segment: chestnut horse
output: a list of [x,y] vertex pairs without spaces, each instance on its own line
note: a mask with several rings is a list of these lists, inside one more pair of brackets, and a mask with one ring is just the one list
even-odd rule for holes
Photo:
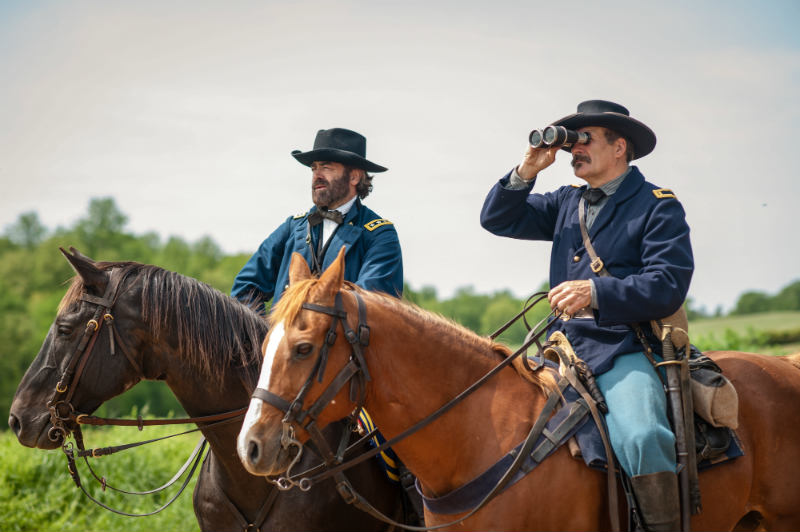
[[[9,424],[23,446],[56,449],[63,443],[48,437],[53,426],[47,404],[52,398],[61,373],[70,361],[83,334],[98,305],[94,301],[102,297],[112,275],[121,279],[112,309],[116,354],[111,354],[109,324],[102,327],[71,398],[76,411],[89,414],[106,401],[145,379],[163,379],[192,418],[245,408],[257,379],[261,343],[267,332],[266,320],[248,307],[198,281],[154,266],[131,263],[96,263],[76,252],[65,255],[78,274],[60,305],[60,309],[40,351],[23,378],[12,402]],[[264,530],[384,530],[385,525],[343,502],[332,481],[307,492],[279,492],[264,479],[246,473],[234,450],[242,417],[233,422],[219,425],[200,424],[211,450],[203,465],[195,488],[194,509],[202,531],[240,531],[252,523]],[[402,520],[401,487],[389,482],[380,466],[372,460],[353,474],[353,484],[377,496],[384,511]],[[334,423],[326,433],[332,444],[337,444],[345,426]],[[299,467],[300,471],[320,463],[320,459],[308,453]],[[131,439],[138,439],[133,429]]]
[[[511,354],[508,349],[449,321],[394,298],[365,291],[343,281],[344,257],[342,253],[319,279],[311,279],[303,258],[296,254],[291,265],[291,284],[271,317],[273,330],[268,338],[259,386],[291,403],[310,374],[333,318],[328,313],[339,294],[349,327],[354,329],[359,321],[358,299],[362,299],[371,340],[363,355],[371,380],[366,382],[365,406],[386,437],[392,439],[460,393]],[[800,530],[800,360],[796,357],[776,357],[734,352],[719,352],[710,354],[736,386],[740,399],[738,436],[746,455],[701,472],[702,512],[692,517],[693,530],[722,530],[745,529]],[[518,368],[506,367],[449,412],[392,447],[417,477],[424,495],[435,498],[450,493],[483,472],[524,439],[542,408],[551,385],[544,379],[535,384],[521,377]],[[605,474],[588,468],[563,446],[523,478],[453,529],[466,530],[606,530],[610,527]],[[281,442],[283,412],[253,398],[239,437],[239,454],[249,471],[263,475],[280,475],[291,457]],[[327,353],[327,366],[321,382],[312,378],[302,406],[307,410],[350,358],[351,347],[341,333]],[[354,407],[345,386],[316,418],[320,426],[344,416]],[[433,527],[465,516],[435,514],[426,509],[426,526]],[[304,442],[309,435],[295,425],[296,439]]]

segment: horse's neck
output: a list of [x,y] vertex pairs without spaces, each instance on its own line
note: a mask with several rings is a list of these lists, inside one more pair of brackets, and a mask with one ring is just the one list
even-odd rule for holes
[[[163,378],[189,417],[198,417],[228,412],[247,407],[250,393],[245,383],[249,380],[243,368],[226,368],[222,375],[199,366],[199,362],[179,351],[175,333],[170,331],[160,331],[150,338],[143,364],[145,376],[149,378]],[[221,456],[235,453],[236,432],[241,424],[241,419],[222,424],[220,428],[214,425],[201,429],[215,453]]]
[[[228,497],[245,515],[255,515],[259,509],[260,501],[270,489],[264,479],[250,475],[244,469],[236,452],[236,438],[241,427],[242,417],[214,424],[204,424],[200,428],[214,456],[202,470],[205,486],[201,496],[219,505],[221,497]],[[244,383],[246,378],[241,369],[237,372],[231,371],[220,381],[205,375],[201,368],[195,367],[171,348],[160,355],[171,359],[167,365],[166,382],[190,418],[233,411],[247,406],[250,393]]]
[[[371,312],[370,319],[372,334],[368,363],[373,379],[366,405],[377,425],[387,438],[393,437],[430,414],[471,385],[502,360],[487,344],[472,340],[453,328],[417,319],[412,313]],[[511,368],[505,368],[461,403],[421,431],[398,444],[395,448],[402,460],[418,475],[424,486],[436,492],[443,493],[468,480],[488,467],[522,440],[530,428],[535,412],[541,409],[544,398],[531,384],[525,381]]]

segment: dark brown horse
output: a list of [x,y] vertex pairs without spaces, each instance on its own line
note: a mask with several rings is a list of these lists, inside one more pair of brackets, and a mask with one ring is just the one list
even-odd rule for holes
[[[358,321],[357,295],[363,300],[371,339],[364,355],[371,379],[367,382],[365,406],[388,439],[394,437],[456,396],[509,355],[508,349],[416,307],[343,283],[344,258],[342,254],[318,280],[309,278],[307,265],[296,255],[291,268],[291,284],[272,316],[273,324],[259,385],[290,402],[307,379],[333,318],[323,310],[332,308],[339,293],[351,329]],[[692,530],[724,530],[743,529],[800,530],[800,361],[795,357],[775,357],[732,352],[710,354],[737,387],[740,399],[738,435],[746,455],[711,468],[700,475],[703,511],[692,518]],[[551,385],[545,378],[536,384],[522,378],[515,368],[507,367],[442,417],[393,447],[417,477],[426,496],[440,497],[469,482],[524,439],[545,403]],[[572,457],[564,445],[526,476],[454,529],[473,530],[604,530],[610,527],[604,474],[591,469]],[[251,472],[267,475],[281,474],[290,458],[281,441],[283,413],[268,406],[242,426],[239,454]],[[302,408],[311,404],[350,358],[351,347],[340,335],[328,354],[326,369],[321,384],[314,378]],[[319,425],[340,418],[354,407],[344,387],[318,416]],[[426,526],[451,522],[460,515],[433,514],[426,509]],[[308,436],[298,427],[296,438],[303,442]]]
[[[58,448],[62,442],[51,440],[48,435],[53,426],[47,404],[98,305],[94,301],[103,297],[111,275],[121,279],[111,311],[117,334],[116,354],[110,354],[109,326],[102,327],[70,399],[77,412],[89,414],[106,401],[145,379],[164,380],[192,418],[246,408],[258,374],[261,342],[267,331],[265,319],[245,306],[198,281],[152,266],[135,263],[96,263],[78,254],[65,254],[77,272],[40,351],[23,378],[12,402],[9,423],[22,445],[47,449]],[[243,530],[243,520],[253,524],[275,487],[262,478],[246,473],[236,454],[236,440],[242,417],[235,422],[202,429],[212,449],[203,465],[194,493],[194,509],[202,530]],[[281,492],[274,500],[265,521],[256,523],[263,530],[382,530],[386,526],[344,502],[331,482],[308,491]],[[370,461],[350,475],[353,484],[375,496],[384,512],[402,520],[401,488],[389,482],[378,464]],[[334,423],[325,434],[336,444],[344,427]],[[310,453],[298,467],[298,472],[321,461]]]

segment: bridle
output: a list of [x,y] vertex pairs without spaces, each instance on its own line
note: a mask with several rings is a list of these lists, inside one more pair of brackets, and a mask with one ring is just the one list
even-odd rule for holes
[[[51,399],[47,404],[52,426],[47,433],[51,441],[62,443],[62,449],[67,458],[70,475],[75,483],[89,499],[107,510],[126,516],[148,516],[159,512],[174,502],[187,486],[203,456],[207,441],[202,438],[186,462],[169,482],[156,489],[140,492],[127,491],[110,486],[104,478],[100,478],[91,467],[87,458],[106,455],[172,437],[195,432],[200,428],[136,443],[93,449],[85,449],[80,424],[103,425],[136,426],[141,430],[145,426],[196,423],[220,424],[228,422],[247,413],[245,408],[220,414],[192,418],[143,420],[140,415],[136,420],[126,419],[101,418],[77,412],[72,402],[77,387],[105,323],[108,330],[110,354],[115,355],[117,345],[139,376],[143,375],[142,368],[116,327],[112,311],[120,292],[120,288],[131,270],[112,268],[103,297],[82,293],[78,298],[96,306],[93,316],[87,323],[82,336],[55,388]],[[76,456],[84,459],[92,474],[104,490],[108,488],[122,493],[140,495],[155,493],[164,490],[176,482],[192,463],[191,470],[177,493],[162,506],[152,512],[136,514],[126,513],[107,506],[88,493],[81,482],[75,461]],[[70,435],[74,436],[77,448],[67,441]]]
[[[282,422],[281,446],[288,451],[293,446],[298,450],[283,477],[273,481],[282,491],[297,486],[304,491],[310,490],[311,484],[306,476],[297,482],[291,479],[291,468],[299,462],[304,445],[295,438],[294,423],[308,432],[312,442],[328,468],[342,463],[349,439],[348,431],[344,431],[335,454],[328,444],[322,433],[317,421],[320,414],[346,384],[350,383],[350,400],[357,405],[346,420],[354,427],[359,412],[363,406],[366,392],[366,382],[371,380],[364,356],[364,350],[369,344],[370,330],[366,322],[366,307],[360,294],[353,292],[357,300],[359,321],[355,331],[349,326],[340,291],[336,293],[334,307],[318,305],[311,303],[303,303],[301,308],[333,316],[332,320],[312,370],[292,403],[264,388],[256,388],[251,396],[265,402],[285,413]],[[352,349],[348,363],[343,367],[311,406],[304,410],[303,403],[315,379],[321,383],[327,364],[329,351],[336,341],[339,322]],[[342,475],[337,481],[337,488],[341,493],[351,487]]]
[[[521,452],[500,480],[477,506],[456,520],[433,527],[416,527],[397,522],[379,511],[355,490],[344,475],[344,471],[374,456],[423,428],[440,417],[467,397],[534,344],[544,353],[540,339],[547,331],[546,323],[554,313],[553,311],[532,328],[525,322],[530,330],[522,346],[462,392],[435,411],[398,435],[351,460],[342,463],[345,452],[346,432],[336,454],[330,450],[317,425],[317,419],[320,413],[349,381],[351,401],[358,399],[357,406],[348,418],[353,422],[364,403],[366,381],[372,380],[366,365],[363,349],[369,344],[369,327],[366,322],[366,308],[360,294],[356,291],[350,292],[356,297],[359,318],[357,334],[348,324],[340,290],[336,295],[333,307],[304,302],[300,308],[331,315],[332,321],[311,372],[292,403],[263,388],[256,388],[252,396],[265,402],[285,413],[282,423],[281,445],[287,451],[293,446],[299,450],[282,477],[271,481],[284,491],[296,486],[305,491],[324,479],[333,478],[339,493],[346,502],[395,527],[419,532],[451,527],[472,516],[501,491],[520,466],[525,453]],[[306,411],[301,408],[316,374],[318,382],[322,382],[329,349],[335,343],[340,322],[353,351],[349,360],[315,402]],[[316,472],[317,468],[299,474],[300,480],[296,481],[291,475],[291,469],[298,461],[304,445],[294,438],[293,422],[305,429],[325,460],[324,472],[313,477],[307,475]],[[489,337],[494,339],[527,313],[533,306],[547,297],[547,293],[541,292],[531,296],[522,311]],[[535,423],[526,441],[527,446],[533,445],[537,431],[544,427],[543,423]],[[543,356],[536,368],[530,368],[525,356],[522,363],[528,368],[535,370],[544,367]],[[553,394],[548,401],[549,408],[553,407],[561,394]]]
[[114,356],[117,343],[137,373],[142,374],[140,365],[131,355],[125,344],[120,337],[111,312],[118,296],[118,290],[128,273],[117,273],[117,270],[112,269],[104,295],[99,297],[84,293],[79,296],[80,300],[96,305],[94,315],[87,323],[80,341],[72,355],[68,364],[54,390],[53,397],[47,404],[50,414],[52,426],[47,435],[54,442],[63,441],[78,428],[82,414],[78,414],[72,402],[77,386],[90,357],[103,325],[108,323],[110,348],[110,353]]

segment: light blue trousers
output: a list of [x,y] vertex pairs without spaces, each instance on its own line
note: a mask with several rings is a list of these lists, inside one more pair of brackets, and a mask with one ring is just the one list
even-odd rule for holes
[[606,400],[609,411],[606,417],[610,442],[621,468],[631,477],[666,471],[676,472],[675,438],[667,416],[667,402],[662,383],[652,365],[642,352],[617,355],[612,369],[596,377],[596,381]]

